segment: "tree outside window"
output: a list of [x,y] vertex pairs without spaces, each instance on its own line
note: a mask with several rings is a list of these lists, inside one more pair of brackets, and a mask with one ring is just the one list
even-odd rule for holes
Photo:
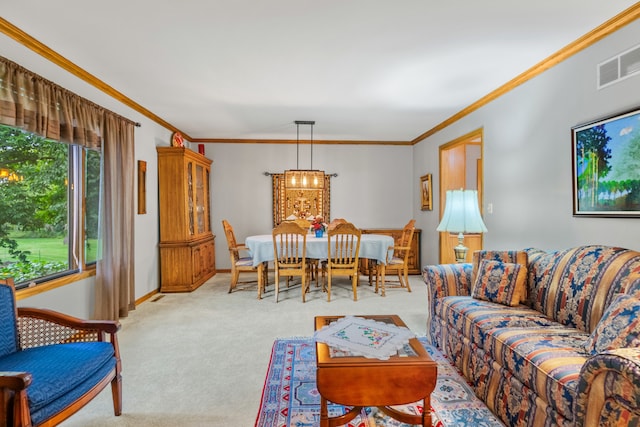
[[6,126],[0,126],[0,276],[13,277],[19,287],[44,281],[81,270],[96,260],[97,248],[98,212],[100,180],[100,152],[45,139],[34,134]]

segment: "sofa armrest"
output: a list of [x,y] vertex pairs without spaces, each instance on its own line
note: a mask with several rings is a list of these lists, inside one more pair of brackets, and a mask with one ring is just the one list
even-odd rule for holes
[[466,296],[470,295],[473,266],[471,263],[460,263],[458,264],[448,264],[430,265],[423,267],[422,273],[424,282],[426,283],[428,307],[427,326],[427,334],[435,345],[437,345],[432,329],[433,325],[433,318],[437,300],[447,296]]
[[472,263],[461,263],[457,264],[449,264],[431,265],[423,267],[423,279],[427,286],[427,290],[432,302],[439,298],[447,296],[467,296],[471,294],[472,267]]
[[577,391],[576,412],[577,425],[589,426],[612,425],[616,424],[615,420],[625,420],[631,425],[637,424],[640,420],[640,348],[622,348],[601,353],[589,358],[582,368]]
[[107,335],[118,353],[117,337],[116,335],[121,326],[118,321],[98,320],[85,320],[51,310],[26,307],[18,307],[18,328],[20,340],[20,347],[24,349],[32,347],[55,344],[73,342],[106,341]]

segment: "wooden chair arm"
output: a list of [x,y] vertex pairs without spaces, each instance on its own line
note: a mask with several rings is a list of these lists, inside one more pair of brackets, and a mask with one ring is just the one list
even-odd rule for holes
[[27,372],[22,372],[0,371],[0,388],[4,388],[9,389],[15,392],[26,389],[30,385],[32,381],[32,375]]
[[249,248],[244,244],[239,244],[234,247],[229,247],[229,251],[233,253],[237,253],[238,255],[236,256],[240,256],[239,254],[241,251],[250,252]]
[[122,326],[118,321],[102,320],[86,320],[51,310],[27,307],[18,307],[18,324],[21,349],[68,342],[105,341],[107,333],[110,337],[109,341],[113,344],[117,352],[117,333]]
[[403,246],[389,246],[388,248],[386,260],[388,265],[390,260],[389,251],[393,251],[394,255],[400,251],[404,250],[409,251],[411,250],[411,247]]
[[8,425],[8,421],[11,421],[11,426],[16,427],[32,427],[31,418],[27,393],[27,389],[32,382],[32,375],[27,372],[18,372],[2,371],[0,374],[0,397],[1,401],[0,414],[0,424],[4,426]]
[[120,330],[121,326],[118,321],[102,320],[88,320],[79,318],[55,311],[46,309],[27,307],[18,307],[18,317],[29,317],[43,320],[60,325],[77,329],[86,330],[98,330],[110,334],[115,333]]

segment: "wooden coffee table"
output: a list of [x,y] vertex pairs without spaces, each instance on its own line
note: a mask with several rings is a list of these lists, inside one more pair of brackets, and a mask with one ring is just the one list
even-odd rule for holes
[[[321,342],[316,342],[317,364],[317,388],[321,396],[321,427],[338,426],[347,423],[358,415],[362,407],[377,407],[386,414],[404,423],[431,426],[430,403],[430,395],[435,387],[437,376],[437,363],[432,360],[420,342],[414,338],[407,343],[411,349],[407,354],[394,355],[384,360],[338,354],[333,355],[329,346]],[[397,411],[389,406],[412,403],[423,399],[423,416],[412,415]],[[403,321],[396,315],[366,315],[356,316],[406,327]],[[353,408],[345,415],[328,418],[327,401]],[[316,316],[314,329],[318,330],[344,316]]]

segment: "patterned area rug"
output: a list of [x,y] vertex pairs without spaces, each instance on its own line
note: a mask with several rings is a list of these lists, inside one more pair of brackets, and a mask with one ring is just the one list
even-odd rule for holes
[[[276,340],[273,347],[255,427],[312,427],[320,425],[320,397],[316,388],[315,377],[316,362],[315,345],[311,338],[297,338]],[[434,361],[438,362],[438,378],[435,390],[431,396],[432,427],[469,426],[494,427],[503,425],[475,395],[470,387],[458,372],[440,352],[427,344],[425,337],[419,339]],[[360,415],[347,424],[348,427],[407,427],[408,425],[390,418],[376,408],[363,408]],[[414,404],[396,406],[395,408],[414,414],[422,414],[422,401]],[[328,404],[329,416],[343,415],[348,409],[340,405]]]

